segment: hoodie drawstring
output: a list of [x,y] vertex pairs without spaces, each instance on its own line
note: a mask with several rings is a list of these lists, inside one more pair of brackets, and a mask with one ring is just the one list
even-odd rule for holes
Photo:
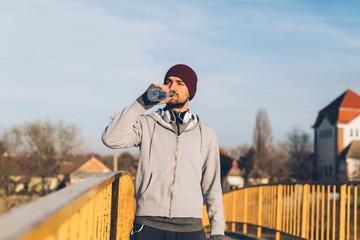
[[203,141],[203,137],[201,123],[199,123],[198,127],[199,125],[200,135],[200,140],[201,138],[200,143],[200,153],[202,153]]
[[148,163],[152,162],[151,161],[151,154],[153,139],[155,131],[156,125],[158,124],[155,120],[154,125],[151,137],[149,149],[149,154]]

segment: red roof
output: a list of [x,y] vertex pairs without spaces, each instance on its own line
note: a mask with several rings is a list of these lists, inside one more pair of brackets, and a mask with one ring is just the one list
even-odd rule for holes
[[313,127],[315,128],[319,126],[322,121],[327,116],[331,124],[340,123],[348,123],[360,114],[360,96],[350,89],[346,91],[327,106],[319,112],[318,116],[315,123]]
[[225,177],[231,169],[233,160],[234,160],[224,149],[220,148],[219,149],[220,155],[221,173],[221,178]]
[[77,172],[111,172],[111,169],[110,169],[94,156],[92,156],[88,161],[83,164],[78,168],[74,171]]
[[225,150],[220,147],[219,149],[220,155],[222,155],[228,158],[232,159],[232,158]]

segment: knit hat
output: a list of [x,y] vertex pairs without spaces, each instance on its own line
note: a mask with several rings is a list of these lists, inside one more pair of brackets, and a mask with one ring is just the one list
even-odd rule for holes
[[177,64],[170,68],[167,72],[164,79],[164,83],[168,78],[168,77],[172,76],[180,78],[186,85],[189,91],[190,99],[188,100],[191,100],[194,96],[196,92],[197,88],[197,76],[193,69],[186,65],[182,64]]

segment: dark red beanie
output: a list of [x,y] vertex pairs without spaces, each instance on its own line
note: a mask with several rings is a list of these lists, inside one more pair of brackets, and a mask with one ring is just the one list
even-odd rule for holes
[[164,79],[165,82],[167,78],[171,76],[177,77],[184,81],[189,91],[190,99],[188,100],[191,100],[194,96],[196,92],[197,88],[197,76],[193,69],[186,65],[182,64],[177,64],[170,68],[167,72]]

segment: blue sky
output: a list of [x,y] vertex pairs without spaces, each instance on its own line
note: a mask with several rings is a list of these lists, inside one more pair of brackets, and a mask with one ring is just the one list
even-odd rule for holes
[[266,108],[270,120],[275,140],[283,140],[294,125],[312,134],[311,127],[315,120],[317,112],[345,91],[349,87],[360,95],[360,1],[283,1],[279,0],[197,1],[78,1],[33,0],[23,1],[1,0],[0,5],[0,79],[1,85],[0,104],[1,108],[0,131],[27,121],[50,119],[54,121],[62,120],[77,125],[81,130],[88,151],[109,154],[113,152],[102,145],[100,137],[111,116],[133,102],[152,83],[161,83],[167,69],[178,62],[188,64],[198,73],[198,93],[189,108],[216,129],[220,145],[226,147],[252,142],[252,137],[256,112],[260,108]]

